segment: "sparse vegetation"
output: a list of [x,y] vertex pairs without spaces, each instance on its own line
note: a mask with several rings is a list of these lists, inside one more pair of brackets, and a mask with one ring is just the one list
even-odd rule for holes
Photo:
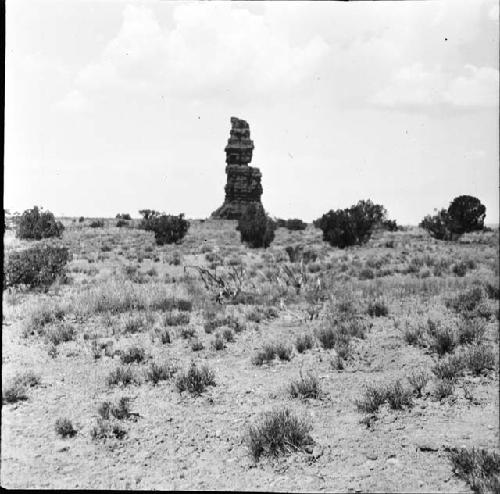
[[74,427],[71,421],[67,418],[58,418],[55,423],[55,430],[57,434],[64,438],[69,437],[73,437],[77,434],[77,430]]
[[194,395],[199,395],[209,386],[215,386],[216,384],[214,372],[209,367],[205,365],[198,367],[195,362],[191,362],[189,369],[178,373],[175,384],[179,392],[187,391]]

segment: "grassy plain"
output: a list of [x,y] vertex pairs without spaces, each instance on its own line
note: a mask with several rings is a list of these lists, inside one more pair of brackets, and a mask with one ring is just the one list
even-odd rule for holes
[[[468,234],[456,242],[439,242],[415,227],[399,232],[377,232],[365,246],[338,250],[321,241],[321,231],[311,227],[294,233],[280,227],[270,249],[249,249],[240,243],[235,221],[193,221],[181,245],[156,246],[152,232],[116,227],[111,219],[100,229],[67,220],[62,242],[74,256],[68,267],[68,277],[44,292],[5,290],[3,294],[1,485],[10,488],[186,489],[291,491],[464,492],[489,488],[492,484],[468,484],[452,462],[453,452],[478,448],[493,453],[499,450],[498,338],[499,231]],[[188,266],[204,267],[242,290],[237,299],[216,303],[217,290],[207,288],[196,269]],[[4,240],[6,252],[29,245],[7,230]],[[307,263],[292,262],[285,248],[302,245]],[[285,423],[291,432],[282,444],[265,442]],[[230,278],[237,271],[240,281]]]

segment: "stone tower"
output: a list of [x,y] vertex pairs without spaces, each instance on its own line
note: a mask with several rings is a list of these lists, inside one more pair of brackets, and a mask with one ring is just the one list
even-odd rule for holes
[[248,123],[235,117],[231,117],[231,127],[230,136],[227,144],[225,148],[226,158],[226,168],[227,182],[225,188],[225,199],[223,205],[212,214],[212,218],[227,219],[239,219],[246,206],[253,203],[262,208],[261,197],[263,191],[261,183],[261,173],[259,169],[254,167],[248,166],[252,159],[252,154],[254,147],[253,141],[250,138],[250,131]]

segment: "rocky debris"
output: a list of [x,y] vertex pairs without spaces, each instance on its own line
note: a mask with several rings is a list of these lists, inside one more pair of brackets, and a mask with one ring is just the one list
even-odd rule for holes
[[230,137],[225,148],[226,156],[226,168],[227,182],[225,188],[225,199],[223,205],[212,214],[212,218],[225,219],[239,219],[244,211],[245,207],[251,204],[255,204],[262,207],[261,200],[261,196],[263,191],[261,183],[261,173],[259,169],[254,167],[248,166],[252,159],[252,154],[254,147],[253,141],[250,138],[250,132],[248,123],[244,120],[239,119],[235,117],[231,117],[231,126]]

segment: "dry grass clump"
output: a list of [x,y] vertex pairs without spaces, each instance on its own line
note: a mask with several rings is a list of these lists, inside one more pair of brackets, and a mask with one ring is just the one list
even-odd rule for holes
[[113,422],[106,420],[98,419],[96,424],[92,428],[90,432],[91,439],[95,441],[101,439],[114,438],[121,439],[128,433],[121,424],[117,422]]
[[122,365],[111,371],[106,380],[108,386],[118,385],[125,386],[132,384],[137,383],[138,380],[136,374],[130,366],[124,366]]
[[315,344],[315,340],[313,336],[313,335],[306,333],[305,334],[299,335],[296,340],[295,344],[296,350],[297,348],[298,353],[304,353],[305,351],[313,348]]
[[478,345],[471,345],[466,348],[464,354],[464,359],[468,368],[472,373],[474,375],[479,375],[484,372],[490,370],[494,370],[496,366],[496,353],[492,348],[483,344]]
[[184,339],[188,339],[193,338],[196,334],[196,329],[192,326],[186,326],[188,327],[183,327],[180,332],[181,337]]
[[293,381],[289,384],[288,391],[291,397],[296,398],[312,398],[317,399],[321,397],[322,393],[321,386],[318,378],[311,374],[309,374],[304,377],[303,378],[302,374],[298,380]]
[[140,363],[144,361],[146,357],[146,353],[143,347],[135,346],[129,347],[120,354],[120,359],[123,364],[130,364],[134,362]]
[[219,332],[215,336],[214,340],[212,342],[212,346],[214,350],[219,351],[224,350],[226,347],[225,341],[223,337]]
[[252,362],[255,365],[259,366],[265,363],[273,361],[277,356],[280,360],[291,361],[293,348],[280,342],[275,342],[271,343],[264,344],[263,348],[253,357]]
[[431,350],[436,352],[440,356],[442,356],[453,351],[458,344],[458,339],[456,330],[452,325],[438,321],[436,322],[429,318],[428,321],[428,328],[427,333],[429,341],[429,345]]
[[454,472],[462,479],[469,484],[473,492],[480,494],[495,493],[500,492],[500,455],[495,452],[489,452],[486,450],[472,447],[471,449],[463,448],[458,449],[454,448],[450,450],[449,457],[452,464]]
[[411,408],[413,405],[413,393],[411,389],[403,385],[399,379],[389,384],[374,384],[366,386],[363,397],[355,402],[359,411],[372,414],[377,412],[380,407],[387,402],[392,410],[401,410],[405,407]]
[[127,419],[131,417],[130,407],[131,397],[121,397],[116,404],[109,401],[105,401],[100,404],[97,411],[100,417],[105,420],[109,420],[112,416],[113,417],[119,420],[123,420]]
[[376,413],[380,407],[385,403],[386,399],[386,386],[379,384],[373,384],[367,386],[361,399],[355,401],[356,405],[359,411],[367,413]]
[[64,305],[43,301],[29,308],[26,319],[23,322],[22,337],[28,337],[33,335],[42,333],[45,327],[50,324],[63,320],[67,312],[67,308]]
[[434,389],[434,396],[438,401],[442,400],[447,397],[452,395],[454,393],[455,385],[454,380],[445,378],[443,379],[438,379],[435,384]]
[[310,433],[312,426],[306,419],[298,416],[288,408],[284,408],[265,413],[261,416],[259,422],[255,425],[250,426],[247,433],[246,440],[249,449],[249,453],[256,462],[263,456],[277,457],[281,454],[286,454],[295,451],[302,450],[304,447],[313,443]]
[[486,321],[483,319],[478,317],[470,318],[466,318],[462,317],[458,325],[458,339],[460,344],[465,344],[480,343],[484,336],[486,328]]
[[433,373],[438,379],[451,380],[455,380],[463,376],[465,370],[466,364],[462,354],[456,352],[456,353],[449,355],[439,360],[431,369]]
[[396,381],[388,385],[386,389],[386,399],[391,409],[396,410],[401,410],[405,407],[411,408],[413,405],[412,394],[413,396],[412,390],[403,385],[400,380],[396,380]]
[[61,323],[53,327],[48,328],[44,331],[46,342],[56,346],[64,342],[73,341],[76,335],[74,328],[68,324]]
[[26,387],[22,384],[14,381],[14,382],[4,385],[2,385],[2,403],[9,404],[27,400],[28,398]]
[[178,326],[187,325],[190,321],[190,314],[183,312],[167,312],[164,319],[165,325],[170,326]]
[[216,386],[215,375],[213,371],[206,365],[199,367],[198,368],[195,362],[191,362],[189,369],[178,374],[175,384],[179,392],[187,391],[194,395],[199,395],[209,386]]
[[152,362],[146,372],[146,381],[150,382],[154,385],[158,384],[159,381],[166,381],[170,380],[177,371],[177,367],[171,364],[167,363],[160,364]]
[[412,387],[415,393],[416,391],[417,397],[422,397],[423,391],[427,384],[430,379],[430,375],[427,371],[420,369],[414,371],[407,377],[408,381]]
[[64,438],[69,437],[73,437],[77,434],[77,430],[74,427],[71,421],[67,418],[58,418],[55,423],[55,430],[57,434]]
[[387,306],[385,302],[381,300],[377,300],[375,301],[371,301],[368,306],[367,311],[368,315],[371,317],[384,317],[388,315],[389,311]]
[[204,346],[203,343],[200,339],[196,338],[194,338],[191,342],[191,350],[195,352],[203,350]]
[[146,327],[146,321],[142,314],[133,314],[129,315],[124,324],[123,331],[124,334],[133,334],[141,332]]

